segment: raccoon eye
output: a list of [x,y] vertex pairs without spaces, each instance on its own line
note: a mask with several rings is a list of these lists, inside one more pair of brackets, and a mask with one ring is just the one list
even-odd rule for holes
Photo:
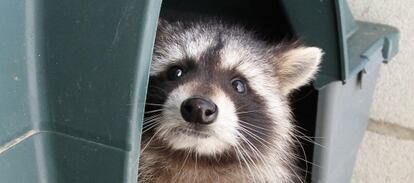
[[169,80],[175,80],[183,76],[184,72],[183,69],[177,66],[173,66],[175,67],[171,67],[167,72],[167,76]]
[[246,84],[241,79],[237,78],[236,78],[232,80],[232,85],[235,91],[237,91],[239,93],[244,94],[246,91]]

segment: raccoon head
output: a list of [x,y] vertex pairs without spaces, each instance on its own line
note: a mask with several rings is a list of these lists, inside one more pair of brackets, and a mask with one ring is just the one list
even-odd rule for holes
[[162,21],[158,27],[150,75],[143,134],[143,139],[148,145],[154,140],[173,151],[182,151],[193,152],[201,156],[214,156],[230,152],[249,153],[256,151],[265,152],[270,145],[283,149],[288,147],[291,140],[293,125],[290,119],[290,112],[287,100],[288,94],[293,90],[307,83],[316,72],[323,52],[318,48],[295,45],[280,44],[272,45],[258,39],[251,33],[238,26],[231,26],[216,22],[184,23],[179,22],[169,23]]

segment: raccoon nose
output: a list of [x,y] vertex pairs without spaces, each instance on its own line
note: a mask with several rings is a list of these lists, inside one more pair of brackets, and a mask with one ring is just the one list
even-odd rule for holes
[[218,111],[217,105],[208,99],[199,97],[191,97],[182,102],[181,107],[181,114],[184,120],[191,123],[194,123],[206,125],[213,123],[217,117]]

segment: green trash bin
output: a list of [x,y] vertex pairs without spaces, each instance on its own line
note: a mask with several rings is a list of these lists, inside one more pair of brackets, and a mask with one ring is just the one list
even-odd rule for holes
[[66,1],[44,0],[1,0],[0,5],[0,183],[53,183],[57,182],[84,183],[98,182],[103,183],[136,182],[141,128],[149,67],[161,0],[82,0]]
[[380,63],[389,60],[398,50],[398,31],[394,28],[383,25],[354,21],[345,1],[273,0],[164,0],[161,7],[161,0],[88,0],[60,1],[48,0],[27,1],[3,0],[0,5],[0,182],[136,182],[141,127],[147,80],[157,19],[161,8],[161,16],[168,20],[184,19],[208,16],[220,17],[231,22],[238,22],[254,30],[265,40],[278,41],[285,38],[300,37],[306,44],[321,47],[325,52],[321,70],[312,87],[305,87],[295,95],[292,102],[296,118],[309,136],[322,137],[315,139],[317,145],[303,141],[306,153],[302,156],[313,163],[303,167],[308,171],[307,177],[309,182],[349,182],[357,150],[368,121],[368,114]]

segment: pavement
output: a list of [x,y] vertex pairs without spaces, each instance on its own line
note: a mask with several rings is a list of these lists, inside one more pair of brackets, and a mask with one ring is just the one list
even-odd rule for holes
[[370,120],[368,128],[360,147],[351,183],[414,183],[414,128],[407,127],[392,123]]

